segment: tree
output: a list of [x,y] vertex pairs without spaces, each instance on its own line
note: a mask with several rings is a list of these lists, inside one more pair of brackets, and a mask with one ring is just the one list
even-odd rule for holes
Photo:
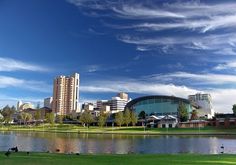
[[34,115],[34,119],[37,120],[41,119],[41,114],[39,110],[36,110],[35,114]]
[[132,126],[136,126],[134,125],[136,124],[138,119],[136,113],[133,111],[131,111],[131,120]]
[[236,104],[234,104],[232,108],[234,115],[236,115]]
[[105,124],[108,117],[108,114],[106,113],[102,110],[100,113],[100,115],[98,117],[98,125],[101,127],[103,127]]
[[87,125],[88,128],[90,124],[94,121],[93,117],[89,111],[85,110],[81,115],[79,121],[84,124]]
[[62,115],[57,115],[57,119],[56,120],[59,124],[63,124],[63,122],[64,116]]
[[138,116],[140,119],[145,119],[146,118],[146,114],[145,111],[141,111]]
[[118,126],[122,127],[120,126],[122,125],[124,120],[123,113],[124,112],[119,112],[115,114],[115,122]]
[[180,122],[184,122],[188,120],[188,112],[186,106],[185,107],[184,103],[180,102],[178,108],[178,117]]
[[131,114],[129,109],[126,109],[124,113],[124,117],[123,115],[124,119],[123,118],[124,122],[123,120],[124,124],[126,124],[127,128],[131,121]]
[[20,119],[22,119],[24,124],[25,126],[26,124],[26,123],[32,119],[32,115],[28,113],[24,112],[23,111],[20,115]]
[[197,120],[198,119],[198,115],[196,114],[198,114],[196,110],[193,110],[191,114],[191,120]]
[[54,113],[50,112],[52,113],[47,113],[46,116],[46,122],[47,122],[53,125],[55,122],[55,118]]
[[1,113],[4,118],[4,122],[8,124],[12,119],[12,115],[15,113],[14,109],[10,108],[8,105],[3,108]]

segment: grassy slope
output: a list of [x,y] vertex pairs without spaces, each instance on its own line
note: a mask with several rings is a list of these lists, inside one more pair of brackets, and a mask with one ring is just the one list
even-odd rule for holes
[[80,132],[81,133],[85,132],[94,133],[124,133],[143,134],[143,133],[150,134],[167,134],[165,133],[172,134],[200,134],[198,133],[205,134],[236,134],[236,128],[228,129],[220,129],[212,127],[213,128],[189,129],[184,128],[182,129],[175,128],[167,129],[158,128],[146,129],[145,133],[143,127],[120,127],[122,128],[116,127],[113,128],[109,127],[100,128],[98,127],[90,127],[89,129],[84,127],[73,125],[68,125],[64,124],[62,125],[56,125],[52,126],[48,125],[41,126],[43,125],[37,126],[16,126],[0,127],[0,131],[5,131],[9,130],[16,131],[37,131],[58,132],[72,132],[76,133]]
[[205,165],[232,164],[236,164],[236,155],[198,155],[188,154],[166,155],[79,155],[81,156],[73,155],[58,154],[36,153],[30,153],[30,155],[26,155],[26,153],[14,153],[9,157],[5,157],[4,153],[0,152],[0,164],[3,165],[33,165],[31,164],[38,165],[63,165],[67,164],[74,165],[72,164],[101,165],[110,164],[114,165],[129,164],[141,165],[145,164],[154,165],[158,164],[159,165],[166,165],[168,164],[181,165],[185,164],[200,165],[204,164]]

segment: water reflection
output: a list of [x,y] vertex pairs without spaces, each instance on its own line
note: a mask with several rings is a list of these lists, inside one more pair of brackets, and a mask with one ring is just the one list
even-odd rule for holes
[[9,147],[18,146],[20,150],[27,151],[32,151],[45,152],[47,151],[54,152],[58,149],[59,152],[66,153],[111,153],[121,154],[132,153],[191,153],[214,154],[220,153],[220,147],[223,143],[225,148],[225,153],[236,153],[236,136],[159,136],[137,135],[124,135],[90,134],[81,134],[59,133],[50,133],[30,132],[26,133],[20,132],[0,132],[0,150],[3,151],[7,150]]

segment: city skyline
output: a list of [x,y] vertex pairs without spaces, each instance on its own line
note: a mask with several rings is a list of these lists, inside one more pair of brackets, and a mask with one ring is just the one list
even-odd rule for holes
[[161,1],[148,0],[144,2],[130,0],[118,1],[108,0],[104,1],[94,0],[60,0],[56,2],[44,0],[38,0],[34,1],[26,0],[19,1],[15,0],[8,1],[0,0],[0,106],[1,108],[7,104],[16,105],[17,100],[30,101],[36,103],[53,95],[53,79],[60,75],[70,75],[76,72],[80,74],[80,102],[108,99],[120,92],[127,92],[131,98],[148,95],[165,95],[186,98],[191,95],[201,92],[211,94],[214,108],[216,112],[231,112],[232,106],[236,101],[236,78],[235,74],[236,68],[236,53],[235,18],[236,2],[228,0],[223,2],[215,1]]

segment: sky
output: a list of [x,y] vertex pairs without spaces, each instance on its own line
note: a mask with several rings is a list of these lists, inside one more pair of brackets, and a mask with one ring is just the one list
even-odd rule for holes
[[197,0],[186,1],[180,0],[164,1],[160,0],[42,0],[0,0],[0,108],[8,104],[14,106],[19,99],[26,102],[42,103],[44,98],[52,96],[52,84],[55,77],[61,75],[71,75],[76,72],[80,74],[80,103],[102,99],[109,99],[118,92],[127,92],[133,98],[148,95],[171,95],[186,98],[191,94],[200,93],[211,93],[214,111],[222,113],[228,113],[232,111],[232,105],[236,103],[236,2],[232,0],[219,1],[207,0],[203,1]]

